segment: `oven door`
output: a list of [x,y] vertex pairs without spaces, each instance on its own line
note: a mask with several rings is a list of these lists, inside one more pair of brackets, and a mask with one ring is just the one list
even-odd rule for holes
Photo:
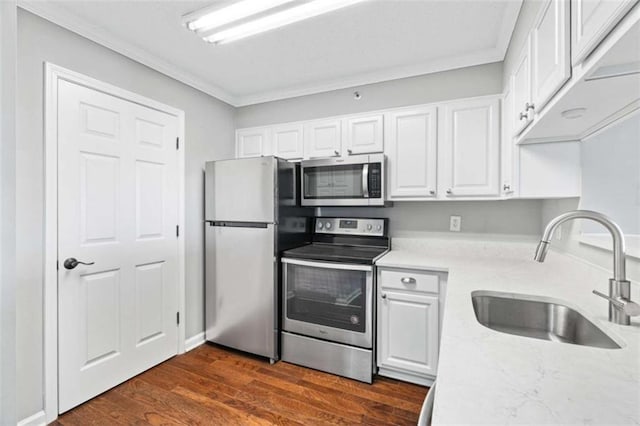
[[356,265],[283,258],[283,330],[326,340],[348,344],[365,348],[372,348],[373,267],[369,265]]

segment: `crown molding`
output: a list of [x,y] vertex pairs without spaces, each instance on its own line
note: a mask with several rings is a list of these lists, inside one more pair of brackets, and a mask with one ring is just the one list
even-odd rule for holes
[[514,31],[523,2],[523,0],[512,0],[507,2],[500,28],[499,37],[496,44],[496,50],[503,52],[502,58],[500,60],[504,60]]
[[18,0],[18,7],[112,50],[161,73],[229,104],[236,106],[237,101],[236,97],[223,89],[204,80],[138,47],[99,27],[90,25],[52,2],[48,1],[26,0]]

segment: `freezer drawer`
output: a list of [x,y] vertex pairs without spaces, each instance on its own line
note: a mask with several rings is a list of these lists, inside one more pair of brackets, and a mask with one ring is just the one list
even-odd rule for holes
[[224,226],[213,226],[206,224],[206,340],[251,353],[278,360],[277,276],[276,259],[274,252],[276,227],[272,224],[257,224],[250,227]]
[[210,162],[206,163],[205,181],[205,220],[216,221],[225,221],[271,223],[276,222],[276,203],[277,159],[273,157],[260,157],[254,158]]

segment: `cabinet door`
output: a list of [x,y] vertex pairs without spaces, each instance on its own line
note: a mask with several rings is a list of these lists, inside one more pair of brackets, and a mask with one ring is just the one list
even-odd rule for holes
[[271,155],[271,147],[269,141],[269,132],[267,128],[257,128],[253,129],[241,129],[236,131],[236,158],[257,157],[264,155]]
[[389,113],[385,116],[386,124],[386,146],[390,199],[417,198],[432,198],[436,196],[437,138],[437,107],[426,107],[412,110],[407,110]]
[[440,160],[439,166],[440,172],[440,187],[448,197],[483,196],[496,196],[499,192],[500,153],[499,148],[500,137],[499,132],[499,102],[497,98],[487,99],[468,100],[447,104],[442,109],[441,119],[443,123],[442,137],[439,144]]
[[438,297],[397,292],[384,290],[379,297],[378,366],[400,369],[417,374],[435,375],[437,370],[439,339],[439,330]]
[[328,120],[312,122],[307,124],[304,132],[305,148],[305,155],[307,158],[330,157],[340,156],[341,152],[341,143],[342,137],[341,120],[338,119],[334,120]]
[[278,157],[291,160],[292,159],[303,159],[303,124],[292,124],[273,127],[271,134],[271,138],[273,149],[273,154]]
[[576,65],[582,62],[598,45],[616,25],[620,20],[637,2],[637,0],[571,0],[571,54],[572,64]]
[[571,74],[569,40],[570,36],[569,25],[569,2],[565,0],[546,0],[531,33],[532,56],[531,60],[532,68],[532,100],[535,110],[540,111],[550,99],[563,85],[569,79]]
[[501,111],[502,122],[503,126],[500,147],[501,171],[501,180],[500,189],[503,196],[510,196],[514,194],[515,190],[515,165],[516,149],[512,128],[512,122],[510,119],[513,113],[513,97],[511,80],[506,85],[504,92]]
[[531,37],[529,36],[517,63],[512,78],[513,104],[512,127],[515,136],[519,135],[529,124],[533,118],[533,112],[529,107],[531,103],[531,66],[530,62],[531,54]]
[[364,117],[345,118],[345,143],[347,150],[347,154],[350,155],[383,152],[383,114]]

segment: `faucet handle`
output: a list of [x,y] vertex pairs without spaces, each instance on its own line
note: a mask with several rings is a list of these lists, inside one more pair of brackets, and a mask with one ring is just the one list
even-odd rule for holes
[[622,310],[626,315],[631,316],[636,316],[640,315],[640,305],[632,301],[621,298],[613,298],[596,290],[592,290],[592,293],[603,298],[607,300],[612,304],[618,309]]

